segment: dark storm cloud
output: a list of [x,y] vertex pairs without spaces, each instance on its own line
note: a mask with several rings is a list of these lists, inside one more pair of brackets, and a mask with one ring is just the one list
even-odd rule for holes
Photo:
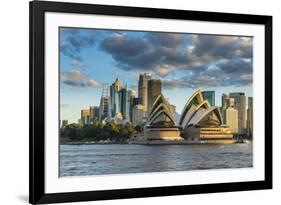
[[132,56],[136,56],[144,52],[148,45],[147,43],[140,38],[130,37],[126,35],[119,33],[114,33],[100,43],[100,47],[105,51],[111,54],[115,57],[122,59],[123,58]]
[[61,37],[60,48],[60,52],[74,60],[81,61],[82,61],[82,58],[80,53],[82,48],[85,47],[93,47],[96,41],[95,38],[95,32],[89,30],[81,34],[78,29],[72,29],[64,28],[60,30],[60,35],[66,36],[62,39]]
[[144,38],[131,37],[124,34],[114,33],[103,40],[100,44],[100,49],[105,51],[111,55],[117,63],[117,65],[121,67],[126,70],[132,70],[136,69],[141,70],[154,70],[157,66],[166,65],[179,65],[185,63],[187,59],[187,56],[180,52],[183,47],[184,39],[184,35],[179,34],[157,33],[150,33],[143,37]]
[[[227,86],[231,85],[236,86],[243,86],[252,84],[252,47],[253,45],[252,38],[228,36],[182,34],[160,33],[148,33],[142,37],[134,37],[121,33],[114,33],[107,37],[100,43],[99,48],[112,56],[119,68],[126,70],[149,71],[161,77],[167,77],[176,70],[182,72],[183,77],[176,79],[164,80],[163,86],[169,89],[188,87],[206,87]],[[194,75],[189,75],[191,71]]]

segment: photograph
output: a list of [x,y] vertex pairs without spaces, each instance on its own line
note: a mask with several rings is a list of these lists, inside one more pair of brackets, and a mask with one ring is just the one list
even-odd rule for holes
[[253,131],[253,113],[255,102],[253,92],[253,48],[254,36],[246,36],[198,33],[163,32],[156,31],[103,29],[78,27],[59,27],[58,31],[59,41],[58,49],[59,63],[59,123],[58,127],[59,153],[59,177],[107,175],[164,172],[187,171],[197,172],[204,170],[253,168],[253,145],[255,138]]

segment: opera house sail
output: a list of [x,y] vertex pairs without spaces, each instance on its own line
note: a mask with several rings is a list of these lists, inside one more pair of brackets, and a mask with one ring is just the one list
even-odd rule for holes
[[179,125],[182,129],[181,136],[189,140],[232,140],[233,136],[229,127],[223,124],[223,122],[219,107],[215,106],[210,106],[209,102],[203,98],[202,91],[198,89],[191,97],[187,102],[183,110],[180,118]]
[[171,107],[169,103],[161,93],[156,99],[153,104],[150,110],[146,124],[144,130],[144,136],[146,140],[183,140],[180,136],[180,130],[175,121],[172,112],[173,114]]

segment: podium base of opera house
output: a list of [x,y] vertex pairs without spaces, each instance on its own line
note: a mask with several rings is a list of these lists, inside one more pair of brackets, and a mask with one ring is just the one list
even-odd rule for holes
[[175,127],[171,128],[160,128],[146,127],[144,130],[144,138],[147,140],[173,140],[171,141],[178,140],[182,140],[184,139],[180,136],[180,132],[179,128]]

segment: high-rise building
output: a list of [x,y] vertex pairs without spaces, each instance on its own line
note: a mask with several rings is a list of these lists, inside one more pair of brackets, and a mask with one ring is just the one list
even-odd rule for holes
[[236,109],[234,108],[235,106],[235,100],[234,98],[230,98],[228,94],[223,94],[222,97],[222,104],[223,106],[221,107],[221,111],[223,119],[223,123],[226,124],[227,124],[226,120],[227,116],[226,114],[227,114],[226,112],[228,108],[232,108]]
[[222,96],[222,109],[226,109],[228,106],[227,105],[227,101],[229,98],[229,94],[225,93],[223,93]]
[[143,73],[145,74],[140,74],[138,84],[138,94],[140,101],[140,102],[144,107],[144,112],[147,112],[147,102],[148,98],[147,100],[148,92],[148,82],[151,78],[151,74],[147,73]]
[[148,92],[147,90],[148,94],[147,99],[148,99],[147,104],[147,111],[149,112],[153,104],[156,99],[161,93],[162,92],[161,89],[161,80],[150,79],[152,80],[148,80]]
[[107,85],[104,84],[103,86],[102,95],[100,100],[99,113],[99,119],[100,123],[102,121],[110,115],[109,108],[109,102],[108,89]]
[[99,119],[99,107],[97,106],[90,106],[89,111],[90,109],[90,121],[92,122]]
[[248,97],[248,102],[247,117],[247,133],[249,137],[252,137],[253,135],[253,97]]
[[128,106],[129,112],[128,110],[129,116],[129,121],[132,122],[133,116],[132,116],[134,104],[136,97],[136,92],[133,90],[129,90],[127,91],[128,101]]
[[81,112],[81,120],[82,124],[89,124],[90,122],[90,110],[88,109],[82,109]]
[[117,77],[115,81],[110,87],[110,114],[113,118],[117,112],[121,112],[120,99],[120,94],[119,92],[121,89],[122,88],[120,80]]
[[234,107],[238,112],[238,133],[241,134],[245,134],[246,132],[246,98],[245,94],[240,92],[236,92],[238,93],[230,93],[229,96],[230,98],[234,98],[235,103]]
[[228,107],[225,111],[225,119],[226,123],[225,124],[230,127],[229,128],[233,134],[239,133],[238,132],[238,111],[232,107]]
[[204,99],[208,101],[211,106],[215,106],[215,91],[203,91],[202,94]]
[[129,113],[128,113],[129,111],[128,106],[129,108],[128,102],[129,100],[128,99],[127,86],[126,86],[119,91],[120,95],[120,97],[121,103],[120,101],[121,108],[121,112],[123,119],[128,119],[129,117]]
[[140,105],[136,105],[133,107],[132,120],[133,125],[137,125],[142,124],[145,116],[144,106],[139,104]]

